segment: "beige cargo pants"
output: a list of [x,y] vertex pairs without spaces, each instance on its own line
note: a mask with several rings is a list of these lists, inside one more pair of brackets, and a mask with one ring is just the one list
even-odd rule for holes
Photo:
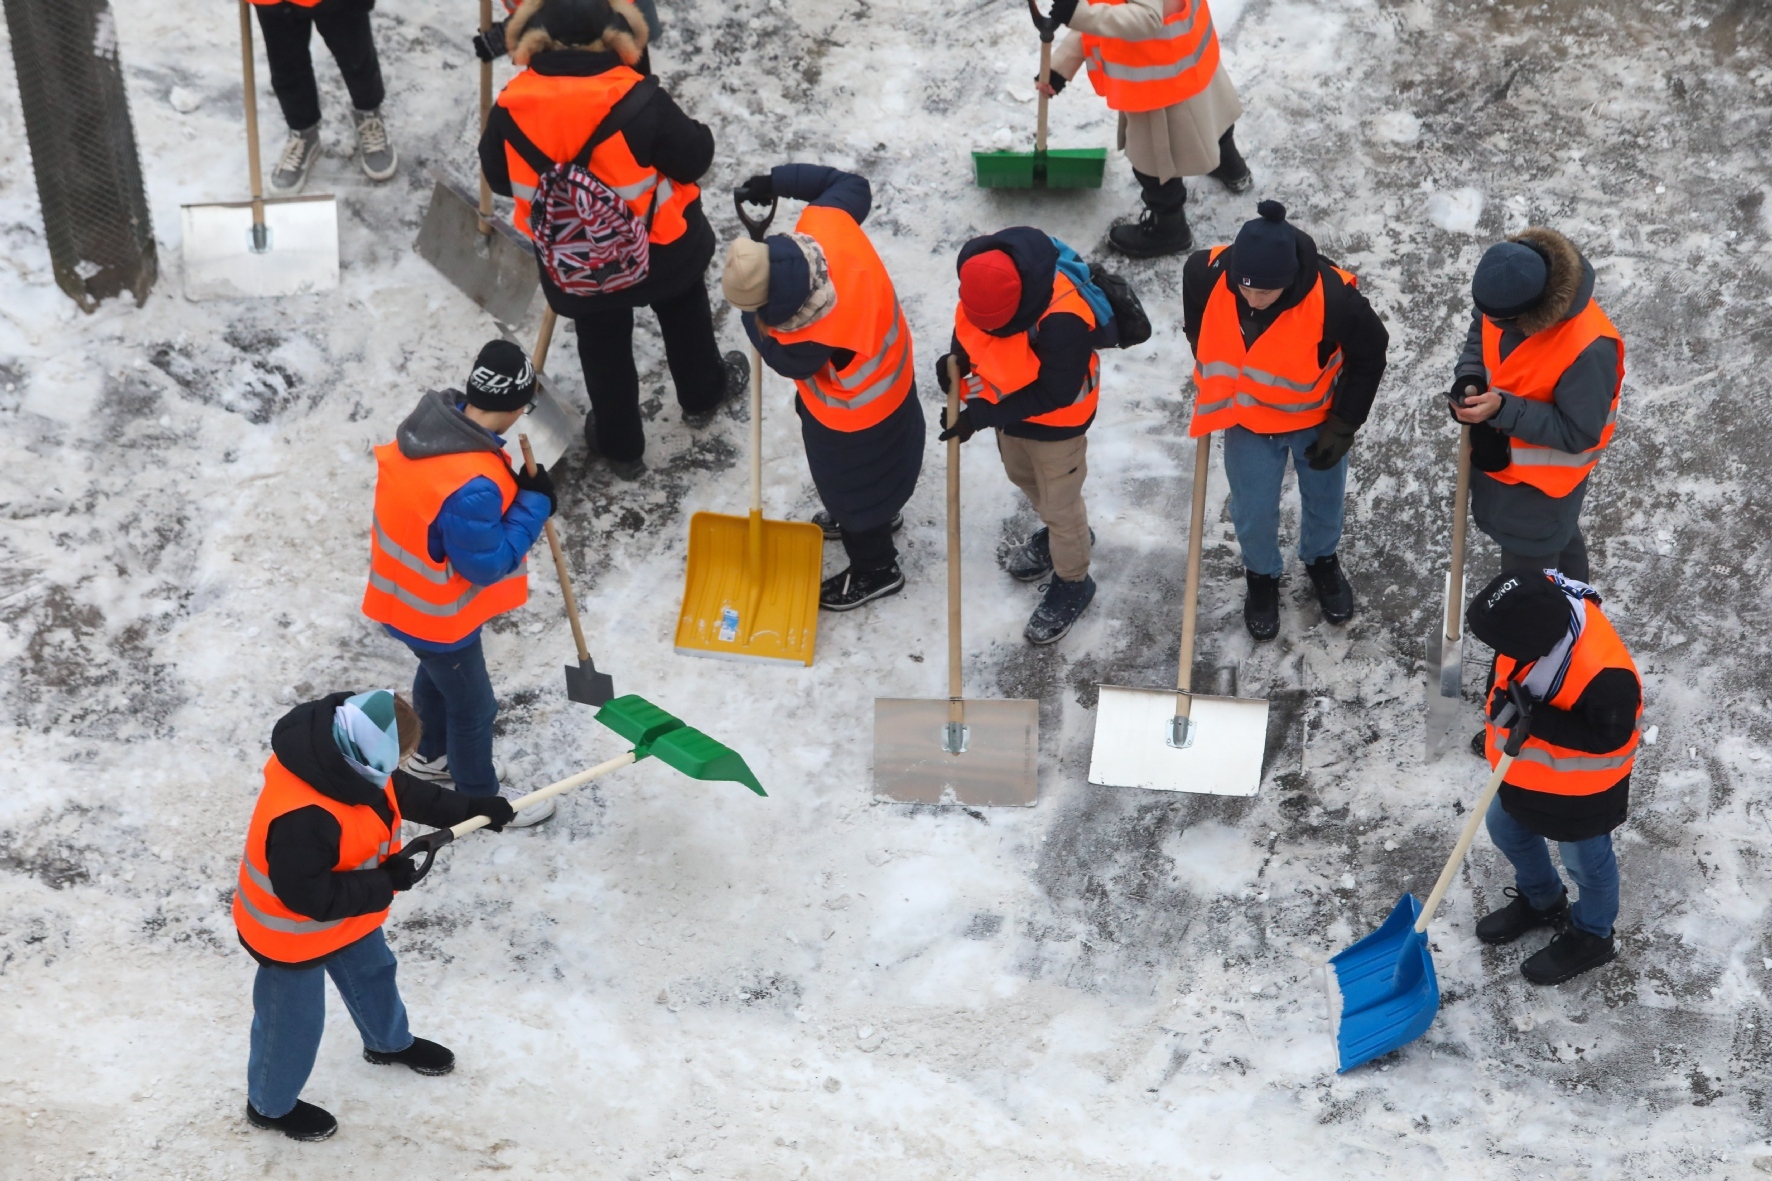
[[1060,441],[1035,440],[1010,436],[996,431],[1000,456],[1009,479],[1025,494],[1049,532],[1050,548],[1056,575],[1065,581],[1079,581],[1089,573],[1091,554],[1090,530],[1082,490],[1086,475],[1087,435]]

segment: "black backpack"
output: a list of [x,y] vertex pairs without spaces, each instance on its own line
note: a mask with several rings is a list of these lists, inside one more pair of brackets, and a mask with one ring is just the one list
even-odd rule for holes
[[1098,264],[1092,264],[1090,269],[1093,282],[1105,295],[1113,313],[1112,323],[1118,335],[1113,347],[1125,349],[1140,345],[1148,341],[1152,334],[1152,325],[1136,291],[1128,280],[1103,268]]

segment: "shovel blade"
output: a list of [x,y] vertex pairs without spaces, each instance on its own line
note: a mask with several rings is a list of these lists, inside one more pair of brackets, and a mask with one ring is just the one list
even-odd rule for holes
[[969,699],[963,702],[963,750],[956,755],[945,749],[944,737],[951,717],[948,699],[875,699],[873,772],[875,797],[889,802],[973,806],[1032,806],[1038,802],[1038,701]]
[[336,201],[331,195],[263,200],[265,237],[262,250],[255,241],[251,201],[182,206],[184,294],[191,301],[292,296],[336,289],[339,281],[339,251]]
[[1106,149],[1051,149],[1044,153],[1002,151],[973,153],[976,183],[983,188],[1061,189],[1100,188],[1102,183],[1106,160]]
[[418,253],[454,285],[502,323],[522,324],[539,288],[536,263],[529,242],[510,222],[494,217],[487,221],[489,233],[482,233],[477,197],[458,183],[436,173],[431,200],[414,245]]
[[1266,744],[1268,702],[1264,700],[1194,695],[1190,707],[1193,740],[1184,749],[1170,745],[1177,691],[1101,685],[1088,781],[1097,785],[1250,797],[1258,793]]
[[553,466],[582,434],[584,416],[564,397],[559,385],[543,374],[538,373],[535,397],[530,412],[521,422],[521,427],[507,434],[504,450],[515,468],[524,464],[517,430],[528,436],[537,463],[544,466]]
[[675,650],[678,654],[750,662],[810,665],[814,657],[824,541],[822,530],[812,523],[762,519],[760,566],[754,571],[746,557],[751,535],[751,518],[697,511],[691,518],[684,595],[675,636]]
[[568,699],[576,703],[599,707],[611,701],[615,696],[611,674],[597,672],[593,661],[587,659],[564,667]]
[[[1447,613],[1443,610],[1427,641],[1425,650],[1426,660],[1425,696],[1426,706],[1425,757],[1430,761],[1439,757],[1453,745],[1453,732],[1463,711],[1461,707],[1464,675],[1462,629],[1458,639],[1445,635],[1444,621]],[[1462,604],[1462,581],[1455,597],[1449,572],[1445,581],[1446,604]]]
[[1336,1044],[1339,1073],[1347,1071],[1419,1038],[1432,1024],[1440,1002],[1437,978],[1425,935],[1413,929],[1421,914],[1421,903],[1406,892],[1378,929],[1330,959],[1327,972],[1331,1027]]

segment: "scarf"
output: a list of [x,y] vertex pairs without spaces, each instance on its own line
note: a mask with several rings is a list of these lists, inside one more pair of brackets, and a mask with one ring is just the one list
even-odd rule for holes
[[793,332],[804,328],[827,313],[834,305],[836,297],[834,286],[830,279],[827,259],[820,244],[808,234],[795,232],[787,235],[800,249],[806,260],[810,276],[810,294],[798,309],[781,324],[771,326],[780,332]]
[[386,690],[375,690],[352,696],[336,708],[332,727],[332,738],[351,767],[371,783],[380,787],[399,764],[400,749],[395,719],[393,694]]
[[1524,687],[1539,702],[1548,701],[1560,691],[1567,673],[1575,644],[1579,641],[1586,624],[1585,602],[1590,600],[1599,605],[1601,599],[1596,590],[1587,583],[1568,578],[1553,569],[1545,569],[1545,573],[1565,596],[1570,617],[1567,633],[1551,651],[1531,664],[1523,682]]

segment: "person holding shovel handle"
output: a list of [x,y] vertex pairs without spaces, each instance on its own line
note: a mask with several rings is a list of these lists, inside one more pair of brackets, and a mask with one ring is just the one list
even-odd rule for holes
[[[412,696],[425,734],[410,762],[410,774],[480,798],[501,791],[492,755],[497,702],[486,667],[480,632],[486,620],[523,605],[528,595],[527,555],[558,505],[546,467],[512,469],[501,439],[527,413],[536,391],[536,376],[529,358],[518,345],[499,338],[482,347],[463,392],[436,391],[425,394],[399,427],[394,441],[375,448],[378,469],[371,536],[371,563],[362,612],[409,648],[419,661]],[[525,810],[518,825],[534,824],[553,814],[551,800],[544,807]]]
[[252,1125],[306,1141],[327,1139],[338,1127],[332,1114],[299,1098],[313,1066],[324,1028],[324,977],[330,974],[362,1037],[364,1059],[375,1065],[403,1065],[423,1075],[447,1075],[456,1063],[451,1050],[412,1034],[396,982],[397,964],[380,931],[396,892],[412,889],[419,869],[400,847],[402,819],[443,829],[480,816],[496,832],[512,821],[513,807],[500,796],[470,796],[416,779],[397,768],[420,742],[421,725],[414,708],[385,689],[353,694],[342,692],[296,706],[275,724],[261,792],[253,811],[231,909],[239,939],[258,965],[253,991],[246,1117]]
[[[1492,768],[1497,766],[1506,733],[1524,720],[1528,734],[1485,818],[1492,841],[1514,866],[1516,885],[1503,890],[1508,902],[1476,923],[1477,938],[1490,944],[1508,944],[1541,925],[1559,928],[1551,942],[1521,963],[1522,975],[1535,984],[1557,984],[1612,960],[1617,954],[1614,926],[1619,907],[1619,874],[1609,833],[1626,820],[1642,702],[1642,682],[1634,661],[1601,607],[1601,599],[1591,586],[1550,571],[1504,571],[1477,594],[1466,614],[1470,633],[1496,651],[1484,750]],[[1563,865],[1580,892],[1573,905],[1548,853],[1547,840],[1557,841]]]
[[1147,258],[1178,254],[1193,249],[1193,239],[1185,213],[1185,175],[1210,175],[1233,193],[1245,192],[1253,185],[1250,172],[1234,141],[1234,125],[1242,110],[1234,85],[1221,67],[1219,46],[1206,0],[1054,0],[1048,21],[1069,25],[1072,32],[1054,53],[1050,77],[1035,81],[1046,95],[1055,97],[1084,65],[1095,90],[1119,116],[1118,146],[1125,152],[1142,191],[1144,211],[1138,222],[1112,227],[1109,244],[1128,257]]

